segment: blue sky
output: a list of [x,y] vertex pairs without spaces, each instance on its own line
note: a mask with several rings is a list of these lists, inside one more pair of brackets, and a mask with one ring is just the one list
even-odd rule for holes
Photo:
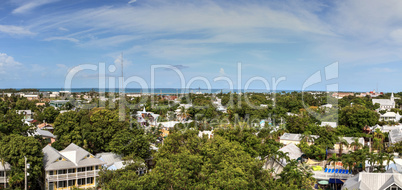
[[[235,88],[245,88],[248,80],[257,79],[247,87],[261,89],[266,88],[260,79],[267,81],[271,90],[274,86],[273,79],[286,78],[276,85],[276,89],[301,90],[306,80],[313,74],[320,70],[323,81],[310,86],[306,90],[326,90],[329,84],[337,84],[340,91],[369,91],[377,88],[381,91],[392,92],[402,91],[401,81],[402,57],[402,1],[394,0],[383,1],[365,0],[335,1],[298,1],[294,0],[260,1],[252,0],[248,1],[226,0],[217,1],[161,0],[76,0],[72,1],[50,0],[5,0],[0,2],[0,88],[47,87],[64,88],[66,75],[85,64],[97,65],[101,62],[106,64],[106,78],[100,77],[101,81],[120,76],[120,57],[122,52],[124,59],[124,74],[126,78],[134,76],[142,79],[151,88],[151,66],[164,65],[174,65],[183,75],[185,84],[181,83],[179,75],[171,69],[161,68],[155,69],[154,83],[155,87],[176,88],[183,86],[207,88],[206,80],[212,88],[230,88],[229,83],[218,79],[227,78]],[[72,87],[97,87],[99,83],[98,71],[83,70],[72,79]],[[338,78],[325,80],[325,67],[338,61],[338,72]],[[115,65],[114,73],[108,70],[109,65]],[[241,77],[239,77],[238,62],[241,63]],[[131,83],[127,87],[140,87],[135,83]]]

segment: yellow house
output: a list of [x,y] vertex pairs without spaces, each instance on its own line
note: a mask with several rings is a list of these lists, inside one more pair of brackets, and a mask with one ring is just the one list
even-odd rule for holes
[[49,145],[43,148],[44,158],[45,182],[45,190],[67,190],[73,187],[84,188],[93,188],[97,186],[97,181],[98,173],[102,165],[107,163],[99,159],[95,158],[95,156],[78,146],[72,143],[62,151],[58,151]]

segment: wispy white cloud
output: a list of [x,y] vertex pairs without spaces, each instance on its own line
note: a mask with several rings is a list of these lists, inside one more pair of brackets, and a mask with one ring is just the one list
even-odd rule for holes
[[50,37],[43,40],[47,41],[62,40],[71,41],[69,42],[79,43],[79,40],[74,38],[68,37]]
[[127,3],[130,4],[135,3],[137,0],[131,0]]
[[11,25],[0,25],[0,32],[6,33],[12,35],[34,35],[34,33],[30,31],[30,30],[23,27]]
[[17,14],[23,14],[31,11],[36,8],[46,4],[53,3],[58,1],[60,0],[32,0],[28,1],[20,1],[19,6],[15,9],[12,12],[12,13]]

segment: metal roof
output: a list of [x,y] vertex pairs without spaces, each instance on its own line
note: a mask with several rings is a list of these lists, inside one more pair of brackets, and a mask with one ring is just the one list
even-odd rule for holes
[[66,169],[71,168],[82,167],[107,164],[105,162],[96,158],[91,154],[85,150],[78,146],[72,143],[70,145],[60,152],[55,149],[49,145],[43,148],[44,158],[43,160],[45,169],[46,171],[51,170]]

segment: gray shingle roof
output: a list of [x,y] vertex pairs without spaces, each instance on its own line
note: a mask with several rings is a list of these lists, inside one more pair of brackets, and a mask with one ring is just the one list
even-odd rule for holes
[[371,173],[361,172],[357,175],[353,177],[346,180],[342,188],[342,189],[346,189],[346,188],[350,190],[352,189],[373,190],[381,190],[394,184],[395,184],[402,187],[402,174],[396,172],[396,171],[389,170],[385,173]]
[[288,153],[289,158],[295,160],[299,158],[303,154],[300,148],[295,145],[294,143],[291,143],[285,146],[278,150],[285,153]]
[[54,170],[71,168],[91,166],[98,165],[102,165],[107,163],[96,158],[91,154],[85,150],[78,146],[72,143],[70,145],[60,152],[55,149],[49,145],[48,145],[43,149],[44,157],[43,161],[44,165],[46,171],[50,170]]

